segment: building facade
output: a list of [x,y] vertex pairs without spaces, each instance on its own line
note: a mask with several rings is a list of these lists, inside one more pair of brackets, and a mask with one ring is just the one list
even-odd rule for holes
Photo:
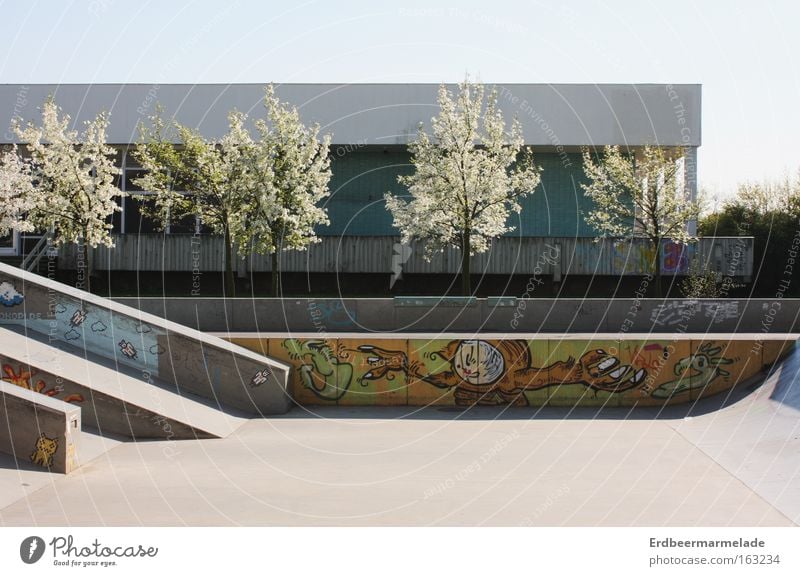
[[[701,86],[693,85],[508,84],[495,86],[507,122],[516,117],[542,171],[539,188],[522,201],[523,211],[511,220],[515,230],[494,242],[490,252],[475,257],[472,270],[478,275],[540,275],[557,284],[564,278],[586,276],[640,276],[647,273],[647,248],[642,242],[594,242],[594,232],[584,220],[590,206],[582,191],[581,148],[615,144],[635,149],[644,145],[683,146],[687,151],[683,169],[686,186],[693,196],[697,189],[697,149],[701,143]],[[446,252],[431,262],[423,261],[419,246],[402,246],[383,200],[384,193],[404,194],[397,177],[412,171],[407,144],[414,139],[421,122],[427,127],[438,111],[436,84],[288,84],[275,87],[278,97],[297,106],[304,123],[319,123],[322,133],[332,133],[330,195],[326,203],[331,224],[318,229],[322,241],[304,252],[283,252],[282,267],[287,274],[350,275],[376,275],[374,284],[394,285],[401,274],[408,278],[452,275],[458,271],[459,259],[456,252]],[[132,183],[142,173],[131,153],[142,123],[160,106],[166,114],[214,139],[224,135],[229,111],[236,108],[252,118],[263,117],[263,84],[209,85],[101,85],[0,85],[0,124],[5,145],[16,141],[10,126],[14,116],[39,122],[39,107],[50,94],[77,125],[105,110],[111,114],[107,140],[117,149],[121,188],[127,195],[114,219],[115,249],[97,248],[94,261],[98,269],[118,272],[209,273],[223,269],[222,240],[209,235],[197,220],[174,222],[162,233],[141,213],[140,201],[129,195],[146,193]],[[752,270],[752,241],[747,239],[706,239],[688,248],[666,244],[661,267],[665,274],[685,274],[692,257],[700,257],[721,272],[747,281]],[[269,257],[254,257],[236,261],[239,276],[269,272]],[[5,255],[19,255],[29,249],[32,238],[7,237],[0,249]],[[73,247],[62,248],[58,266],[68,268],[76,253]]]

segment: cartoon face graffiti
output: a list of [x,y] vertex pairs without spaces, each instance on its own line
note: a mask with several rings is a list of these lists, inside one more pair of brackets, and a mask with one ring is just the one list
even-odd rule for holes
[[452,388],[456,405],[493,405],[510,404],[527,407],[528,401],[524,392],[565,384],[582,384],[594,390],[610,392],[621,392],[639,386],[647,375],[645,370],[621,364],[618,358],[600,349],[588,351],[577,361],[572,357],[541,368],[533,366],[531,351],[526,340],[504,340],[493,343],[482,340],[455,340],[448,343],[443,349],[432,354],[447,361],[451,369],[430,375],[419,362],[409,362],[405,352],[384,350],[370,345],[360,346],[358,351],[369,354],[367,361],[373,369],[362,378],[372,380],[386,377],[391,371],[404,371],[409,380],[420,380],[440,388]]
[[700,377],[706,384],[721,376],[730,376],[729,372],[721,368],[721,366],[732,363],[733,360],[721,357],[722,346],[712,347],[712,343],[704,343],[697,352],[686,358],[679,360],[676,364],[674,369],[675,375],[681,375],[685,373],[693,377]]
[[37,465],[50,468],[53,463],[53,459],[58,447],[58,440],[54,438],[48,438],[43,434],[37,439],[34,450],[30,457],[32,462]]
[[466,340],[461,342],[453,357],[452,364],[457,375],[467,382],[474,384],[493,383],[503,375],[505,364],[503,356],[499,349],[486,341],[480,340]]
[[719,377],[728,377],[731,373],[721,367],[733,363],[733,359],[722,357],[722,346],[714,346],[708,342],[701,345],[699,349],[693,354],[677,361],[674,367],[674,372],[676,379],[663,384],[653,391],[652,396],[656,398],[666,399],[678,394],[692,390],[704,388]]

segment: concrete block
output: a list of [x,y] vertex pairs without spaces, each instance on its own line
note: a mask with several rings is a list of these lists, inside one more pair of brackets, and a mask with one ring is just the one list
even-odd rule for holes
[[0,430],[0,451],[13,455],[19,462],[26,461],[52,471],[67,474],[79,466],[75,455],[79,452],[79,444],[81,429],[81,409],[67,403],[5,381],[0,381],[0,398],[2,398],[2,412]]

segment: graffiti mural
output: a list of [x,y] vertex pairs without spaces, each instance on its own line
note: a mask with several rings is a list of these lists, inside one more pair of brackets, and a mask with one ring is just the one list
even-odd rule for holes
[[348,310],[342,301],[324,301],[318,302],[311,300],[308,305],[309,314],[315,326],[319,325],[328,330],[332,329],[353,328],[357,327],[356,320],[356,309]]
[[159,356],[165,352],[164,346],[158,340],[166,338],[166,332],[160,328],[152,326],[137,319],[120,314],[64,294],[57,293],[52,308],[53,317],[32,317],[25,320],[28,327],[37,332],[48,335],[51,340],[61,340],[75,346],[81,347],[88,351],[142,370],[157,376],[159,368]]
[[[614,241],[611,245],[612,268],[616,273],[624,275],[636,275],[652,273],[655,256],[655,251],[644,239],[629,240]],[[663,239],[661,246],[661,272],[665,274],[686,274],[696,250],[694,245],[677,243],[670,239]]]
[[333,349],[325,340],[306,340],[288,339],[281,344],[288,351],[289,359],[300,363],[298,370],[303,387],[322,399],[335,401],[342,397],[350,387],[353,373],[353,365],[345,360],[341,346],[336,344]]
[[655,256],[655,251],[645,242],[617,241],[612,243],[612,261],[613,270],[620,274],[625,275],[634,274],[636,275],[649,273],[653,268],[653,263]]
[[[23,388],[44,394],[69,403],[79,403],[84,401],[83,395],[79,393],[73,393],[65,394],[63,385],[57,384],[48,387],[48,383],[41,377],[37,376],[36,372],[31,370],[20,364],[15,368],[13,364],[7,362],[2,364],[2,380]],[[37,382],[33,383],[34,377],[37,377]]]
[[694,253],[694,246],[689,244],[683,244],[677,243],[671,240],[663,240],[662,247],[661,271],[666,274],[684,274],[688,272],[690,260]]
[[[777,342],[755,346],[753,341],[607,339],[603,340],[557,339],[437,339],[373,337],[367,336],[336,338],[234,338],[235,343],[291,364],[290,385],[295,403],[309,406],[331,404],[345,405],[540,406],[608,406],[659,405],[687,402],[726,390],[753,376],[791,347],[792,342]],[[260,380],[256,373],[250,385]]]
[[41,436],[37,439],[34,450],[30,456],[31,462],[37,465],[48,468],[52,467],[53,462],[53,458],[58,448],[58,439],[45,437],[45,434],[41,434]]
[[695,353],[676,362],[672,373],[676,378],[661,385],[652,392],[652,398],[670,398],[676,395],[698,389],[702,389],[711,384],[719,377],[730,377],[731,373],[722,367],[735,363],[733,359],[722,357],[723,346],[715,346],[710,343],[703,343]]
[[493,343],[485,340],[453,340],[437,351],[430,353],[433,358],[439,357],[445,362],[446,370],[434,373],[428,372],[420,361],[409,361],[405,352],[383,350],[369,345],[361,346],[358,350],[372,354],[369,360],[375,369],[368,374],[369,379],[379,379],[394,371],[404,371],[407,378],[420,380],[438,388],[452,389],[454,402],[456,406],[512,404],[518,406],[526,406],[530,404],[524,392],[565,384],[580,384],[587,387],[610,392],[620,392],[637,386],[646,376],[645,370],[620,364],[620,360],[601,349],[590,350],[577,359],[572,357],[541,367],[534,366],[528,342],[523,340],[505,340]]
[[118,346],[123,355],[131,359],[135,360],[139,354],[133,344],[123,339],[118,342]]
[[[289,373],[293,396],[296,402],[309,405],[335,403],[342,405],[404,405],[408,403],[406,382],[404,374],[391,374],[380,380],[370,378],[374,367],[369,361],[367,353],[357,350],[364,343],[364,339],[296,339],[263,341],[249,344],[246,340],[236,339],[238,344],[269,355],[276,359],[285,361],[295,368]],[[373,344],[390,347],[399,343],[405,349],[405,340],[390,340],[372,339]]]
[[650,320],[654,325],[663,326],[677,326],[685,324],[695,317],[709,319],[716,324],[729,320],[735,320],[739,318],[739,312],[738,301],[719,302],[695,300],[675,300],[665,304],[656,305],[651,312]]

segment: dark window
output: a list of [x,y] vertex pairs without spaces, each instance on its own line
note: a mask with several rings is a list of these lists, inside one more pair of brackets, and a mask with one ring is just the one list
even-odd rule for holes
[[125,191],[130,193],[131,192],[139,192],[143,191],[142,188],[134,183],[134,180],[141,177],[145,175],[147,171],[143,169],[136,169],[130,170],[130,169],[125,171]]
[[128,196],[125,200],[125,212],[124,216],[126,233],[148,233],[159,232],[159,228],[156,222],[150,218],[142,214],[141,207],[143,203],[153,206],[153,200],[141,200]]
[[176,221],[174,220],[170,220],[169,233],[172,234],[194,234],[196,230],[196,224],[197,218],[193,215],[188,215]]

